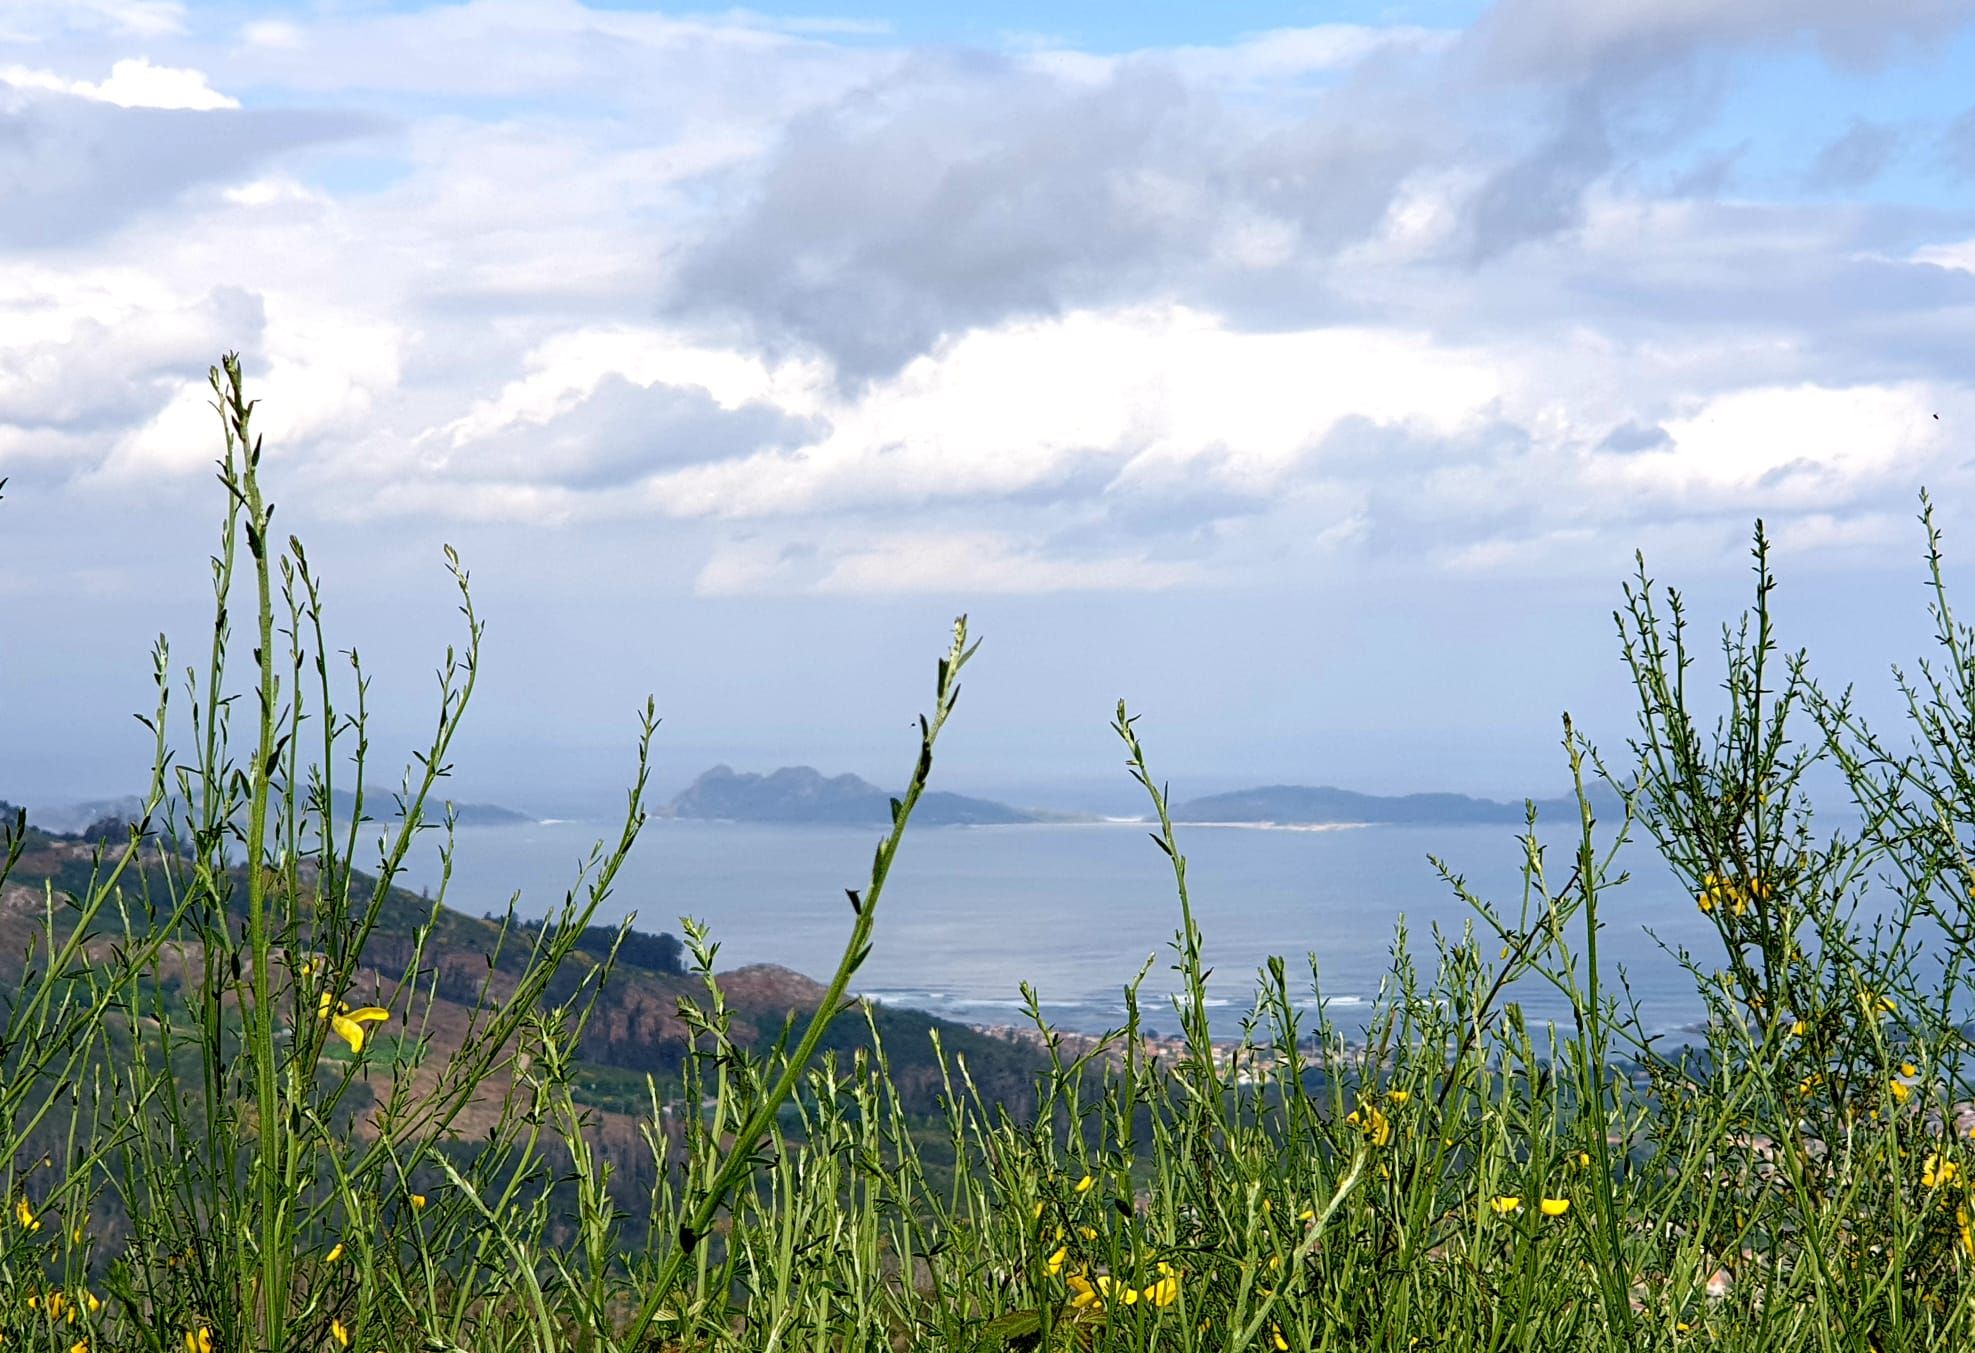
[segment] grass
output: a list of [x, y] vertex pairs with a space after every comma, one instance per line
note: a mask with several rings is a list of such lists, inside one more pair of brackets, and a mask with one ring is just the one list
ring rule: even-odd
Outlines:
[[[1364, 1029], [1305, 1019], [1299, 999], [1319, 974], [1271, 959], [1238, 1049], [1212, 1046], [1184, 852], [1135, 719], [1121, 703], [1113, 725], [1174, 876], [1181, 1051], [1151, 1055], [1132, 982], [1127, 1023], [1095, 1050], [1056, 1041], [1032, 1111], [1015, 1114], [975, 1089], [964, 1057], [943, 1053], [937, 1130], [909, 1111], [872, 1018], [849, 995], [889, 907], [885, 888], [974, 649], [963, 619], [943, 655], [894, 822], [845, 908], [846, 945], [816, 1016], [762, 1040], [724, 1000], [704, 929], [685, 929], [701, 984], [685, 1011], [695, 1044], [678, 1088], [581, 1064], [575, 1052], [611, 960], [590, 927], [640, 829], [653, 710], [641, 712], [621, 831], [599, 847], [546, 927], [510, 923], [467, 1027], [440, 1056], [424, 1032], [449, 919], [443, 887], [390, 966], [375, 955], [386, 895], [419, 832], [448, 832], [438, 795], [476, 680], [481, 629], [459, 561], [460, 639], [442, 658], [435, 732], [399, 782], [374, 856], [365, 676], [326, 639], [321, 589], [299, 542], [276, 543], [240, 366], [229, 357], [211, 378], [225, 436], [213, 631], [181, 687], [164, 641], [154, 650], [156, 760], [143, 821], [41, 897], [30, 953], [0, 1002], [0, 1334], [6, 1349], [291, 1350], [1077, 1350], [1948, 1349], [1975, 1341], [1967, 1009], [1975, 812], [1975, 635], [1951, 613], [1930, 509], [1924, 510], [1938, 652], [1895, 680], [1910, 716], [1898, 736], [1871, 727], [1775, 637], [1766, 544], [1757, 526], [1755, 603], [1722, 634], [1720, 672], [1703, 677], [1682, 602], [1638, 571], [1615, 617], [1638, 693], [1638, 734], [1609, 762], [1565, 721], [1562, 746], [1581, 805], [1564, 850], [1524, 837], [1520, 895], [1496, 901], [1442, 871], [1473, 914], [1463, 932], [1395, 938], [1392, 969]], [[1715, 949], [1680, 955], [1708, 1014], [1690, 1045], [1653, 1038], [1598, 946], [1624, 878], [1612, 862], [1628, 837], [1647, 838], [1715, 927]], [[619, 1209], [624, 1155], [601, 1142], [596, 1096], [637, 1123], [639, 1214]], [[1534, 983], [1562, 993], [1570, 1019], [1535, 1026], [1514, 999]], [[1587, 789], [1604, 782], [1625, 796], [1620, 822], [1594, 822]], [[1826, 829], [1807, 790], [1820, 776], [1846, 794]], [[235, 617], [249, 628], [246, 685], [236, 687]], [[7, 832], [6, 870], [19, 861], [25, 822]]]

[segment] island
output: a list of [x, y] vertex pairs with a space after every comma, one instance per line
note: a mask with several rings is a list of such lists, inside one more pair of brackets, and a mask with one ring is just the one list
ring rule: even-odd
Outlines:
[[[738, 772], [723, 763], [707, 770], [660, 811], [662, 816], [687, 819], [839, 825], [890, 825], [896, 796], [853, 774], [827, 776], [809, 766], [784, 767], [771, 773]], [[921, 826], [998, 825], [1082, 820], [1070, 815], [1013, 807], [1002, 803], [948, 792], [928, 791], [919, 800], [912, 820]]]

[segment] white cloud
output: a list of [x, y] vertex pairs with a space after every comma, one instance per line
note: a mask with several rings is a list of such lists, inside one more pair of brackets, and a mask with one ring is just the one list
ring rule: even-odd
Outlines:
[[249, 46], [287, 51], [301, 49], [306, 44], [306, 32], [299, 24], [283, 20], [261, 20], [247, 24], [242, 34], [244, 40]]
[[724, 409], [764, 400], [792, 414], [806, 415], [815, 411], [827, 375], [815, 362], [785, 362], [772, 367], [754, 355], [700, 343], [683, 334], [663, 329], [616, 326], [584, 329], [554, 335], [524, 358], [530, 374], [508, 382], [493, 398], [477, 401], [469, 411], [435, 433], [455, 448], [519, 425], [542, 426], [586, 400], [604, 379], [615, 374], [643, 387], [661, 383], [703, 390]]
[[1692, 502], [1747, 502], [1759, 492], [1763, 501], [1807, 510], [1850, 500], [1863, 487], [1888, 479], [1913, 482], [1949, 442], [1937, 417], [1941, 393], [1911, 382], [1890, 386], [1825, 387], [1813, 385], [1740, 389], [1708, 400], [1686, 416], [1668, 419], [1662, 424], [1671, 441], [1664, 448], [1609, 459], [1602, 469], [1637, 493]]
[[1265, 492], [1347, 417], [1430, 435], [1452, 434], [1475, 419], [1502, 391], [1503, 377], [1479, 354], [1441, 349], [1417, 336], [1355, 327], [1276, 334], [1243, 333], [1185, 307], [1078, 312], [1054, 321], [1013, 323], [964, 335], [849, 401], [819, 409], [832, 425], [827, 438], [799, 449], [677, 471], [651, 483], [650, 501], [678, 515], [773, 516], [941, 499], [1007, 495], [1045, 486], [1093, 461], [1128, 488], [1194, 475], [1249, 494]]
[[1143, 554], [1089, 556], [1056, 552], [991, 531], [956, 529], [947, 531], [897, 532], [826, 547], [792, 547], [759, 541], [729, 542], [717, 548], [698, 576], [694, 590], [703, 595], [811, 594], [864, 596], [926, 594], [983, 595], [1164, 590], [1195, 578], [1197, 570], [1186, 564], [1152, 559]]
[[185, 31], [185, 6], [177, 0], [10, 0], [0, 22], [19, 25], [13, 32], [0, 27], [0, 38], [25, 42], [48, 41], [70, 33], [94, 37], [104, 34], [142, 39], [171, 38]]
[[1443, 50], [1458, 39], [1455, 31], [1400, 25], [1373, 26], [1338, 23], [1269, 30], [1245, 36], [1225, 45], [1151, 49], [1105, 58], [1050, 44], [1023, 56], [1024, 63], [1034, 69], [1093, 85], [1113, 76], [1120, 66], [1135, 62], [1155, 62], [1177, 68], [1193, 81], [1222, 86], [1259, 86], [1345, 72], [1387, 52], [1420, 53]]
[[66, 79], [52, 72], [15, 65], [0, 68], [0, 82], [21, 89], [60, 93], [125, 108], [199, 110], [238, 109], [239, 101], [212, 89], [204, 72], [193, 69], [155, 65], [144, 57], [121, 59], [112, 65], [109, 75], [100, 82]]
[[[340, 433], [338, 453], [355, 468], [362, 465], [365, 427], [380, 397], [393, 391], [398, 381], [402, 336], [391, 322], [278, 292], [259, 296], [267, 318], [254, 378], [256, 397], [264, 402], [255, 422], [271, 443], [290, 456], [316, 439]], [[218, 457], [217, 425], [202, 367], [187, 371], [162, 409], [118, 440], [94, 477], [106, 482], [177, 476], [209, 466]], [[382, 463], [369, 466], [394, 477], [403, 471], [388, 452]]]
[[[0, 219], [0, 451], [104, 486], [203, 476], [217, 449], [200, 377], [224, 348], [244, 348], [279, 463], [324, 514], [524, 524], [674, 519], [668, 537], [704, 549], [703, 592], [897, 590], [899, 576], [992, 590], [1171, 587], [1353, 560], [1505, 574], [1557, 567], [1587, 532], [1638, 537], [1757, 510], [1826, 515], [1833, 550], [1890, 495], [1961, 474], [1954, 436], [1973, 423], [1964, 370], [1975, 244], [1911, 245], [1967, 229], [1843, 204], [1661, 197], [1619, 168], [1637, 148], [1603, 106], [1553, 99], [1586, 63], [1623, 61], [1626, 41], [1673, 48], [1796, 41], [1773, 6], [1746, 23], [1677, 4], [1565, 18], [1510, 93], [1474, 72], [1477, 46], [1551, 9], [1513, 0], [1468, 34], [1333, 25], [1117, 58], [1061, 50], [960, 55], [797, 36], [755, 16], [683, 20], [547, 0], [475, 0], [406, 11], [335, 7], [129, 54], [101, 73], [112, 51], [47, 43], [3, 75], [26, 110], [69, 117], [45, 158], [0, 162], [0, 183], [38, 192], [104, 147], [109, 170], [41, 212]], [[230, 157], [186, 148], [185, 128], [242, 126], [273, 108], [204, 119], [170, 111], [237, 107], [213, 82], [288, 102], [391, 110], [321, 130], [281, 125]], [[1544, 198], [1480, 248], [1479, 218], [1508, 185]], [[1852, 10], [1820, 0], [1807, 32], [1846, 32]], [[1576, 115], [1600, 135], [1560, 142]]]
[[1913, 252], [1911, 259], [1916, 262], [1975, 274], [1975, 238], [1962, 241], [1925, 246]]

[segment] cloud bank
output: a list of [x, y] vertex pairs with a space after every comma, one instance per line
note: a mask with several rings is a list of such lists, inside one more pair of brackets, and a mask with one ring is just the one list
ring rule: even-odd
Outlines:
[[[682, 583], [706, 595], [1054, 594], [1250, 588], [1366, 567], [1396, 574], [1537, 576], [1593, 551], [1661, 540], [1728, 562], [1751, 514], [1793, 524], [1824, 560], [1880, 546], [1924, 481], [1951, 500], [1970, 480], [1975, 296], [1970, 6], [1945, 0], [1591, 5], [1501, 0], [1469, 27], [1329, 25], [1118, 53], [1030, 43], [983, 51], [897, 41], [866, 25], [632, 14], [561, 0], [480, 0], [395, 11], [303, 7], [244, 27], [167, 2], [17, 5], [0, 26], [0, 467], [71, 509], [202, 478], [214, 451], [200, 374], [222, 348], [240, 347], [266, 401], [268, 435], [308, 512], [346, 523], [477, 523], [513, 538], [644, 524], [687, 551]], [[1816, 128], [1774, 119], [1809, 83], [1830, 94]], [[1897, 119], [1877, 115], [1876, 79], [1921, 89]]]

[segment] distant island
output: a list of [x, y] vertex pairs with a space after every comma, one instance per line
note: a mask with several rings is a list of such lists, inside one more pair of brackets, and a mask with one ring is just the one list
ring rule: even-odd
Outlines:
[[[826, 776], [809, 766], [784, 767], [768, 774], [738, 772], [723, 763], [705, 772], [661, 810], [661, 815], [673, 818], [839, 825], [887, 825], [891, 820], [893, 794], [853, 774]], [[1090, 820], [1076, 815], [1017, 808], [1002, 803], [946, 792], [929, 791], [920, 798], [912, 821], [922, 825], [995, 825]]]
[[[113, 798], [29, 808], [30, 825], [60, 835], [83, 836], [99, 840], [122, 840], [128, 828], [143, 812], [144, 800], [135, 794]], [[460, 826], [477, 827], [526, 825], [538, 821], [534, 816], [503, 806], [486, 803], [454, 803], [451, 808]], [[374, 787], [365, 792], [365, 817], [372, 821], [397, 820], [400, 811], [395, 791], [381, 791]], [[340, 789], [333, 792], [333, 811], [340, 824], [347, 824], [355, 808], [355, 793]], [[438, 824], [445, 820], [445, 801], [441, 794], [428, 799], [424, 820]], [[166, 810], [173, 819], [183, 817], [174, 809]], [[6, 816], [11, 822], [11, 805]]]
[[[1421, 793], [1393, 796], [1374, 795], [1329, 786], [1273, 785], [1205, 796], [1173, 804], [1171, 814], [1176, 823], [1285, 826], [1522, 824], [1526, 814], [1523, 802], [1504, 802], [1454, 793]], [[854, 774], [827, 775], [809, 766], [784, 767], [769, 773], [743, 772], [723, 764], [710, 769], [658, 811], [658, 817], [760, 823], [881, 826], [890, 824], [893, 795]], [[944, 792], [929, 792], [921, 797], [913, 821], [930, 826], [1105, 822], [1089, 814], [1016, 807], [997, 801]], [[1536, 801], [1543, 819], [1575, 818], [1576, 799], [1565, 795]], [[1600, 817], [1609, 817], [1620, 807], [1618, 797], [1599, 785], [1592, 792], [1593, 807]]]
[[[1372, 795], [1328, 786], [1273, 785], [1206, 796], [1174, 804], [1170, 811], [1175, 822], [1299, 826], [1360, 824], [1367, 825], [1443, 825], [1486, 824], [1521, 825], [1527, 816], [1524, 802], [1509, 803], [1453, 793], [1420, 793], [1397, 796]], [[1579, 805], [1573, 796], [1536, 800], [1539, 817], [1553, 820], [1563, 815], [1575, 820]], [[1621, 807], [1617, 796], [1602, 786], [1595, 786], [1590, 795], [1595, 813], [1606, 818]]]
[[[1269, 785], [1199, 797], [1175, 803], [1170, 810], [1175, 823], [1297, 827], [1368, 825], [1521, 825], [1525, 819], [1525, 805], [1454, 793], [1370, 794], [1330, 786]], [[724, 764], [711, 767], [654, 815], [687, 820], [887, 827], [894, 795], [855, 774], [826, 775], [809, 765], [784, 767], [768, 773], [742, 772]], [[913, 821], [923, 826], [1006, 825], [1119, 821], [1085, 813], [1016, 807], [999, 801], [940, 791], [928, 791], [917, 805]], [[29, 814], [34, 825], [54, 833], [121, 841], [143, 804], [137, 796], [37, 809]], [[460, 827], [500, 827], [533, 824], [538, 818], [504, 806], [487, 803], [453, 803], [452, 810]], [[365, 816], [372, 821], [392, 821], [399, 815], [395, 793], [373, 789], [366, 793]], [[1553, 821], [1576, 816], [1575, 798], [1561, 796], [1535, 801], [1540, 817]], [[1620, 809], [1618, 796], [1600, 784], [1591, 790], [1594, 811], [1608, 819]], [[336, 816], [346, 823], [354, 807], [354, 795], [340, 788], [333, 793]], [[444, 821], [445, 800], [436, 796], [427, 804], [426, 821]]]

